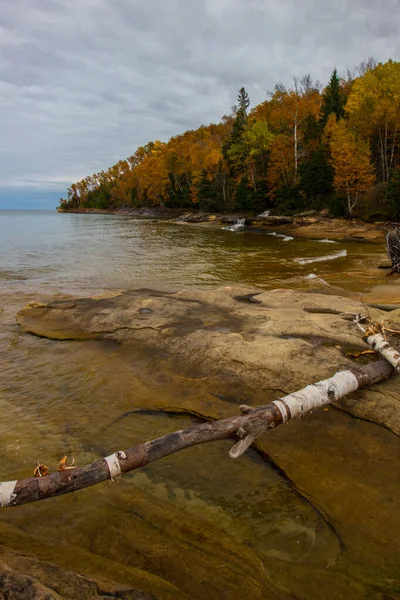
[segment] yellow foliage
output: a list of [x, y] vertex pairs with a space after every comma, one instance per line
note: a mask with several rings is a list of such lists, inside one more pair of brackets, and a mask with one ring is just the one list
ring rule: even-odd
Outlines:
[[329, 119], [327, 124], [331, 155], [331, 161], [335, 170], [334, 185], [337, 193], [347, 199], [347, 211], [351, 215], [360, 194], [371, 188], [374, 183], [374, 174], [370, 159], [370, 149], [368, 144], [364, 140], [358, 139], [355, 134], [344, 120]]

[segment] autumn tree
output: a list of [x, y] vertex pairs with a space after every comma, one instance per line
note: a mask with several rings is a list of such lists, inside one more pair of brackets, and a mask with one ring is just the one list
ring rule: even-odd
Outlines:
[[374, 174], [370, 159], [370, 149], [368, 143], [364, 140], [358, 139], [355, 133], [351, 130], [343, 119], [337, 121], [335, 115], [331, 115], [328, 120], [327, 126], [331, 155], [331, 162], [335, 172], [334, 179], [334, 186], [337, 193], [346, 199], [347, 213], [351, 216], [361, 193], [365, 192], [371, 188], [374, 183]]
[[259, 120], [253, 122], [244, 133], [243, 140], [246, 151], [245, 154], [245, 163], [253, 189], [257, 192], [257, 174], [261, 179], [265, 177], [266, 166], [267, 162], [267, 155], [269, 148], [274, 136], [270, 130], [267, 122], [263, 120]]
[[388, 182], [391, 170], [400, 162], [399, 140], [400, 130], [400, 63], [390, 60], [384, 64], [380, 64], [373, 69], [367, 70], [364, 75], [354, 82], [346, 107], [346, 111], [351, 122], [360, 136], [367, 140], [371, 140], [378, 156], [380, 177], [382, 182]]
[[270, 196], [275, 197], [281, 187], [294, 190], [298, 185], [299, 166], [308, 153], [307, 145], [305, 142], [309, 124], [311, 118], [317, 118], [320, 103], [318, 85], [313, 85], [312, 79], [308, 76], [304, 76], [299, 82], [294, 77], [294, 89], [287, 89], [282, 85], [276, 85], [269, 102], [269, 120], [272, 132], [277, 135], [271, 146], [271, 153], [268, 178], [270, 185]]

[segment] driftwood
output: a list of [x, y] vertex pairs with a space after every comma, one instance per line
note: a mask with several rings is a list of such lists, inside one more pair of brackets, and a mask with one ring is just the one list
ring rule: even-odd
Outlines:
[[394, 368], [398, 372], [400, 372], [400, 354], [398, 350], [390, 345], [386, 336], [386, 332], [400, 334], [400, 331], [395, 331], [386, 327], [382, 324], [378, 323], [368, 323], [365, 328], [361, 323], [369, 320], [365, 317], [358, 315], [355, 321], [358, 327], [363, 334], [364, 341], [375, 351], [380, 353]]
[[231, 457], [236, 458], [243, 454], [260, 434], [293, 418], [330, 403], [358, 389], [378, 382], [389, 377], [394, 371], [391, 365], [384, 359], [364, 366], [339, 372], [329, 379], [310, 385], [299, 391], [276, 400], [267, 405], [254, 408], [240, 406], [242, 415], [213, 422], [209, 422], [178, 431], [144, 443], [124, 451], [118, 451], [111, 455], [83, 467], [67, 468], [48, 475], [0, 483], [0, 507], [10, 507], [65, 494], [117, 477], [171, 454], [195, 445], [236, 436], [240, 438], [229, 452]]
[[396, 225], [393, 231], [390, 231], [387, 235], [386, 240], [387, 248], [387, 252], [392, 264], [391, 270], [388, 275], [395, 273], [400, 273], [400, 228]]

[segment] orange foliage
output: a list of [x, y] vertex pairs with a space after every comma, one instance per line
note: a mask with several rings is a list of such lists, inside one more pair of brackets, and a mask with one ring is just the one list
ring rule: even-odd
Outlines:
[[[133, 155], [109, 168], [72, 184], [68, 191], [68, 200], [61, 203], [68, 208], [91, 207], [110, 207], [150, 205], [187, 206], [218, 196], [218, 202], [209, 201], [221, 210], [235, 207], [239, 195], [251, 199], [243, 200], [242, 206], [253, 206], [253, 198], [268, 208], [268, 198], [276, 198], [282, 187], [300, 190], [304, 198], [315, 193], [328, 194], [331, 187], [318, 188], [323, 192], [307, 191], [307, 187], [302, 187], [308, 162], [319, 152], [323, 156], [331, 155], [331, 162], [335, 170], [335, 189], [347, 198], [347, 208], [350, 215], [361, 192], [369, 188], [374, 181], [370, 149], [372, 145], [375, 171], [380, 174], [380, 181], [387, 182], [393, 169], [400, 164], [400, 63], [389, 61], [363, 72], [358, 78], [342, 85], [343, 102], [347, 96], [346, 121], [334, 122], [330, 116], [323, 135], [320, 117], [321, 102], [320, 85], [307, 76], [295, 82], [292, 90], [278, 84], [269, 99], [252, 109], [239, 128], [237, 121], [238, 112], [234, 110], [219, 123], [201, 127], [173, 137], [168, 142], [154, 141], [138, 148]], [[321, 173], [325, 165], [321, 164], [319, 174], [322, 182], [332, 176]]]

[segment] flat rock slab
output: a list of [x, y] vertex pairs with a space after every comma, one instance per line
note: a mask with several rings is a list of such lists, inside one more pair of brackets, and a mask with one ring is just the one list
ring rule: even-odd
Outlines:
[[[368, 349], [354, 323], [343, 318], [342, 313], [366, 313], [366, 307], [354, 299], [313, 293], [302, 293], [279, 289], [261, 293], [257, 290], [230, 287], [209, 291], [188, 290], [170, 294], [153, 290], [138, 290], [104, 298], [55, 301], [28, 305], [18, 313], [17, 319], [24, 331], [57, 340], [111, 339], [120, 343], [123, 356], [133, 354], [133, 347], [145, 347], [162, 360], [171, 359], [181, 384], [193, 387], [193, 399], [178, 400], [170, 408], [185, 409], [210, 418], [220, 418], [234, 415], [243, 394], [255, 405], [265, 403], [332, 375], [335, 371], [359, 365], [348, 353]], [[343, 551], [331, 564], [298, 565], [263, 559], [259, 573], [253, 555], [241, 553], [239, 562], [255, 583], [247, 596], [265, 598], [267, 588], [273, 598], [281, 597], [261, 573], [265, 567], [277, 588], [289, 590], [287, 596], [325, 600], [329, 588], [332, 598], [376, 599], [395, 598], [400, 585], [398, 577], [400, 521], [396, 507], [400, 461], [400, 399], [397, 376], [370, 389], [357, 392], [337, 403], [342, 412], [330, 407], [279, 427], [259, 439], [258, 447], [290, 480], [309, 502], [318, 509], [340, 538]], [[150, 522], [161, 521], [153, 542], [158, 544], [167, 520], [163, 506], [147, 503], [142, 514], [154, 509]], [[400, 310], [388, 312], [369, 308], [371, 319], [384, 320], [386, 326], [399, 330]], [[207, 382], [207, 391], [217, 392], [217, 383], [223, 381], [222, 390], [230, 390], [231, 397], [200, 393], [201, 377]], [[167, 398], [155, 398], [153, 409], [168, 406]], [[196, 554], [196, 578], [205, 567]], [[212, 549], [220, 548], [222, 539], [219, 533], [219, 541]], [[238, 584], [229, 571], [229, 577], [237, 588]], [[217, 573], [215, 582], [223, 576], [222, 570]], [[135, 500], [136, 511], [140, 501], [139, 494]], [[189, 539], [197, 539], [190, 528]], [[223, 556], [229, 556], [230, 550], [223, 549]], [[235, 597], [230, 589], [225, 598]], [[189, 527], [186, 516], [182, 526]], [[171, 538], [180, 539], [175, 531]], [[170, 556], [166, 546], [165, 560]], [[157, 589], [156, 596], [164, 597]], [[148, 546], [147, 532], [144, 545]], [[136, 545], [138, 532], [134, 532]]]
[[[124, 344], [140, 344], [175, 359], [180, 369], [187, 373], [221, 377], [262, 394], [264, 403], [282, 395], [298, 390], [310, 383], [330, 377], [338, 370], [354, 367], [359, 363], [347, 354], [368, 349], [352, 321], [344, 319], [342, 313], [365, 313], [365, 306], [354, 299], [313, 293], [302, 293], [281, 289], [263, 292], [232, 287], [226, 287], [211, 291], [191, 290], [168, 294], [152, 290], [138, 290], [119, 294], [112, 297], [54, 301], [45, 304], [33, 303], [26, 306], [17, 314], [17, 321], [26, 332], [57, 340], [112, 339]], [[375, 422], [400, 435], [400, 395], [397, 391], [398, 382], [394, 379], [337, 402], [337, 407], [355, 416]], [[388, 313], [377, 309], [370, 309], [371, 316], [379, 321], [384, 317], [386, 326], [400, 322], [400, 310]]]
[[10, 600], [103, 600], [117, 598], [128, 600], [158, 600], [156, 596], [151, 593], [136, 590], [127, 586], [119, 586], [110, 582], [100, 581], [83, 576], [46, 561], [40, 560], [33, 556], [18, 553], [0, 545], [0, 598]]

